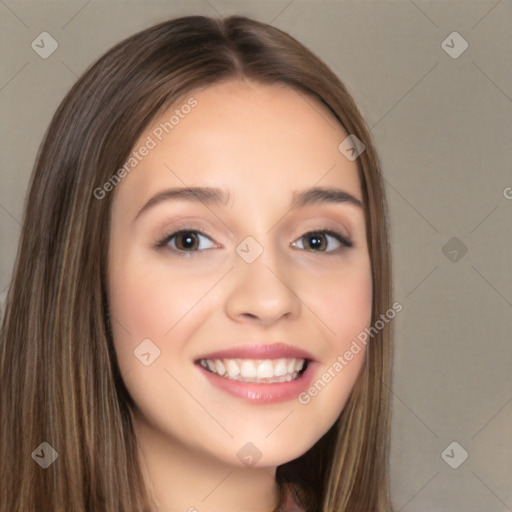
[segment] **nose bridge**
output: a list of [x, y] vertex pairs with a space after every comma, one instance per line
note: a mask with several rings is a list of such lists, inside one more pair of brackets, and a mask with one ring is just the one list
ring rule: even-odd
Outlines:
[[290, 266], [287, 267], [285, 258], [280, 254], [279, 249], [272, 244], [272, 236], [265, 237], [263, 243], [258, 242], [255, 238], [248, 236], [236, 248], [238, 260], [233, 273], [234, 285], [227, 300], [227, 307], [228, 313], [234, 320], [244, 315], [257, 318], [261, 321], [267, 323], [273, 322], [284, 316], [296, 316], [300, 310], [300, 302], [291, 285], [291, 279]]

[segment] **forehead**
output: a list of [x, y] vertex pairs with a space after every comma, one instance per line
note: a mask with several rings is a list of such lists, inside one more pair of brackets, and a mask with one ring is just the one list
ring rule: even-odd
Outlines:
[[134, 146], [135, 151], [151, 140], [152, 149], [140, 160], [135, 170], [128, 175], [119, 192], [130, 197], [137, 204], [139, 197], [148, 197], [162, 187], [204, 185], [236, 190], [235, 197], [249, 201], [263, 193], [268, 198], [290, 193], [286, 191], [321, 186], [341, 186], [348, 192], [360, 198], [360, 187], [357, 165], [339, 152], [338, 146], [347, 137], [347, 133], [326, 106], [316, 99], [283, 85], [265, 85], [231, 80], [193, 91], [152, 121]]

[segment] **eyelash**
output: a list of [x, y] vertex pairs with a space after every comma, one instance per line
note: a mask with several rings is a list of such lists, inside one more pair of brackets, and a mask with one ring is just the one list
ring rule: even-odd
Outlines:
[[[324, 253], [327, 255], [331, 255], [336, 254], [345, 249], [353, 247], [352, 241], [344, 235], [336, 231], [328, 229], [315, 229], [304, 233], [298, 240], [302, 239], [309, 235], [318, 234], [325, 234], [333, 237], [343, 246], [339, 248], [331, 251], [307, 251], [312, 252]], [[172, 239], [181, 234], [188, 233], [192, 233], [207, 237], [211, 240], [212, 236], [208, 233], [191, 226], [191, 227], [182, 228], [178, 230], [166, 235], [155, 242], [154, 247], [164, 249]], [[169, 247], [169, 249], [175, 253], [180, 257], [185, 258], [195, 257], [197, 252], [198, 253], [205, 250], [185, 251]], [[298, 249], [301, 250], [306, 251], [306, 249]]]

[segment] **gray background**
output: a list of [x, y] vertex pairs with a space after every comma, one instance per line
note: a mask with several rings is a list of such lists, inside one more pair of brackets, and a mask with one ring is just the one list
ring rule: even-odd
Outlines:
[[[461, 2], [407, 1], [251, 1], [201, 0], [186, 2], [97, 1], [35, 2], [0, 0], [2, 35], [2, 65], [0, 79], [1, 138], [0, 247], [0, 291], [5, 294], [16, 252], [25, 195], [38, 144], [59, 102], [85, 68], [116, 42], [137, 31], [168, 18], [191, 14], [221, 15], [242, 14], [272, 24], [290, 33], [323, 58], [349, 87], [371, 128], [383, 163], [391, 219], [396, 298], [404, 307], [395, 319], [396, 343], [391, 457], [392, 497], [395, 509], [404, 512], [502, 512], [512, 510], [512, 270], [512, 199], [511, 141], [512, 125], [511, 53], [512, 5], [510, 1]], [[60, 46], [48, 59], [42, 59], [30, 46], [42, 31], [50, 33]], [[440, 45], [455, 30], [470, 46], [455, 60]], [[465, 450], [470, 456], [455, 470], [440, 455], [454, 440], [458, 445], [447, 450], [446, 460], [456, 466]], [[456, 51], [461, 44], [447, 40]]]

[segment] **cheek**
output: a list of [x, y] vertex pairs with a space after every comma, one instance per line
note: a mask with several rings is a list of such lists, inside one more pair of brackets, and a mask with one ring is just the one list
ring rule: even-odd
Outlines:
[[333, 330], [336, 332], [335, 341], [336, 348], [346, 350], [347, 345], [369, 326], [371, 321], [372, 303], [372, 289], [371, 276], [368, 270], [368, 273], [356, 274], [341, 285], [337, 291], [333, 290], [331, 294], [332, 298], [329, 302], [328, 310], [331, 321], [333, 325]]
[[110, 301], [112, 313], [131, 335], [134, 339], [151, 337], [162, 338], [194, 307], [211, 285], [208, 280], [181, 277], [174, 271], [133, 259], [129, 264], [120, 265], [112, 272], [110, 281], [111, 289]]
[[[186, 374], [185, 369], [189, 369], [190, 355], [188, 351], [188, 341], [210, 313], [212, 309], [218, 308], [218, 304], [213, 304], [214, 296], [207, 293], [216, 283], [218, 276], [194, 275], [187, 274], [157, 263], [149, 264], [134, 254], [122, 260], [118, 259], [116, 268], [111, 268], [109, 280], [111, 321], [114, 337], [114, 345], [121, 370], [124, 375], [133, 370], [141, 371], [141, 364], [134, 355], [144, 347], [144, 354], [148, 347], [159, 355], [148, 368], [171, 368], [178, 374]], [[151, 340], [151, 344], [140, 345], [146, 339]]]
[[317, 280], [315, 290], [310, 289], [311, 309], [317, 313], [323, 327], [325, 343], [321, 352], [317, 378], [304, 396], [298, 401], [308, 409], [317, 411], [317, 416], [324, 429], [328, 428], [336, 419], [344, 407], [357, 378], [364, 364], [366, 347], [358, 338], [371, 323], [372, 303], [372, 279], [369, 259], [361, 259], [358, 263], [337, 274], [331, 274], [329, 278]]
[[[111, 266], [109, 277], [109, 296], [111, 320], [115, 348], [119, 364], [123, 375], [135, 370], [136, 375], [140, 377], [153, 372], [154, 368], [160, 365], [167, 356], [163, 342], [165, 333], [169, 331], [178, 320], [176, 317], [179, 310], [179, 298], [183, 295], [176, 293], [176, 285], [168, 285], [162, 282], [162, 275], [157, 276], [154, 268], [147, 264], [137, 263], [129, 254], [125, 254], [125, 258], [111, 258], [116, 264]], [[150, 349], [158, 357], [150, 367], [142, 369], [141, 364], [134, 355], [139, 346]], [[129, 392], [137, 395], [137, 385]], [[146, 341], [142, 346], [143, 340], [152, 340], [150, 344]], [[143, 353], [148, 352], [145, 348]]]
[[356, 265], [352, 266], [345, 271], [325, 277], [325, 279], [316, 280], [315, 287], [311, 289], [307, 296], [311, 298], [312, 309], [317, 315], [326, 329], [326, 338], [330, 340], [331, 350], [344, 351], [356, 337], [370, 325], [372, 309], [372, 280], [369, 260], [364, 259]]

